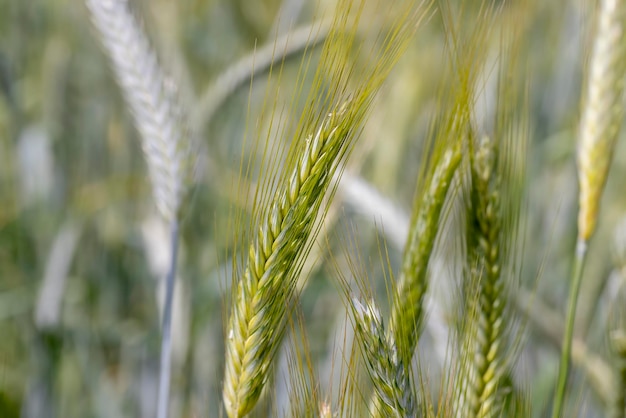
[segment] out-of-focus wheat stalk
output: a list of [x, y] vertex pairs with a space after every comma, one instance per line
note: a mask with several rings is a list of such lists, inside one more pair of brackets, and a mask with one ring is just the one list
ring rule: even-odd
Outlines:
[[622, 0], [601, 0], [588, 76], [580, 127], [578, 143], [579, 201], [578, 238], [569, 295], [565, 334], [552, 418], [560, 418], [567, 380], [577, 302], [588, 243], [596, 227], [601, 198], [610, 165], [615, 144], [624, 114], [623, 98], [626, 69], [626, 44], [624, 40], [626, 28], [626, 2]]
[[610, 334], [610, 339], [611, 347], [616, 358], [617, 386], [615, 389], [614, 399], [612, 403], [611, 413], [613, 418], [624, 418], [626, 415], [626, 329], [623, 327], [613, 330]]
[[233, 93], [250, 81], [276, 64], [296, 54], [305, 52], [324, 42], [331, 28], [330, 22], [321, 21], [298, 27], [277, 39], [262, 46], [245, 56], [222, 72], [211, 84], [200, 98], [193, 112], [192, 121], [193, 126], [199, 131], [211, 122], [219, 109]]
[[165, 74], [139, 22], [132, 13], [127, 0], [85, 0], [92, 20], [107, 54], [125, 100], [133, 117], [134, 124], [139, 132], [152, 186], [154, 199], [159, 212], [171, 226], [171, 261], [166, 279], [166, 289], [162, 320], [162, 337], [157, 412], [159, 418], [167, 418], [170, 379], [171, 335], [172, 309], [178, 247], [178, 214], [185, 191], [192, 174], [192, 135], [188, 118], [181, 103], [176, 81]]

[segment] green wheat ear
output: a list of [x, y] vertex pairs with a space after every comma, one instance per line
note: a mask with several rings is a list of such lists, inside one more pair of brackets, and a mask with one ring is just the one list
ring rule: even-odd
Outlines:
[[523, 180], [525, 164], [518, 156], [525, 155], [528, 138], [526, 100], [509, 80], [522, 78], [512, 77], [515, 67], [511, 52], [515, 52], [516, 38], [501, 54], [497, 104], [492, 137], [484, 135], [469, 137], [469, 171], [466, 204], [466, 275], [463, 289], [467, 305], [462, 326], [458, 371], [459, 381], [456, 388], [455, 403], [456, 414], [465, 417], [497, 417], [505, 413], [506, 400], [512, 392], [516, 398], [518, 393], [510, 383], [511, 364], [516, 347], [510, 332], [518, 330], [511, 309], [513, 292], [519, 281], [518, 261], [522, 254], [520, 215], [524, 188]]
[[[416, 393], [413, 384], [410, 365], [404, 364], [392, 335], [386, 331], [382, 316], [372, 294], [371, 279], [368, 273], [371, 269], [361, 259], [359, 245], [355, 238], [357, 232], [351, 230], [344, 236], [340, 236], [340, 241], [345, 250], [345, 256], [347, 263], [348, 277], [336, 261], [332, 259], [335, 272], [347, 310], [355, 331], [355, 339], [361, 354], [359, 360], [363, 360], [372, 388], [372, 392], [369, 402], [369, 417], [415, 417], [420, 416]], [[385, 243], [379, 243], [379, 256], [385, 283], [393, 287], [393, 275]], [[357, 375], [352, 368], [348, 373]], [[358, 294], [355, 293], [354, 287], [358, 288]]]
[[[296, 292], [296, 283], [303, 263], [310, 250], [312, 240], [319, 231], [319, 223], [328, 209], [329, 200], [323, 200], [327, 192], [333, 193], [336, 185], [335, 173], [341, 171], [346, 158], [350, 153], [374, 96], [407, 44], [424, 12], [423, 6], [408, 8], [402, 7], [400, 16], [378, 47], [368, 57], [373, 61], [369, 71], [356, 75], [349, 58], [356, 41], [356, 30], [365, 3], [342, 0], [338, 5], [333, 24], [323, 48], [305, 110], [300, 116], [295, 135], [288, 150], [284, 167], [276, 177], [265, 176], [255, 195], [252, 236], [242, 269], [233, 269], [244, 272], [234, 280], [231, 312], [227, 327], [226, 358], [223, 398], [226, 411], [231, 418], [244, 416], [250, 412], [257, 402], [268, 380], [277, 348], [285, 331], [286, 314]], [[261, 145], [271, 173], [281, 164], [271, 159], [275, 157], [266, 145]]]
[[392, 304], [390, 325], [388, 330], [393, 336], [402, 359], [406, 364], [410, 363], [418, 343], [424, 320], [424, 298], [428, 288], [427, 274], [429, 261], [433, 250], [441, 222], [445, 215], [443, 210], [451, 183], [462, 159], [463, 144], [470, 128], [470, 117], [475, 86], [476, 69], [481, 66], [487, 24], [485, 26], [479, 25], [474, 33], [466, 37], [459, 35], [450, 11], [443, 7], [440, 11], [449, 40], [450, 67], [444, 71], [444, 88], [450, 92], [442, 91], [440, 106], [441, 112], [435, 121], [429, 141], [430, 152], [425, 152], [416, 192], [410, 228], [404, 251], [403, 260]]
[[415, 395], [411, 387], [409, 368], [403, 364], [392, 336], [386, 334], [381, 314], [373, 300], [362, 302], [354, 297], [350, 305], [353, 313], [355, 325], [363, 351], [369, 375], [373, 383], [374, 391], [370, 407], [370, 413], [372, 417], [417, 417]]
[[461, 379], [458, 396], [458, 414], [469, 417], [492, 417], [501, 415], [506, 393], [512, 389], [505, 382], [508, 372], [507, 339], [512, 322], [507, 308], [509, 304], [509, 287], [517, 281], [506, 268], [507, 241], [515, 231], [504, 231], [505, 214], [501, 208], [502, 190], [506, 184], [495, 163], [499, 150], [496, 141], [483, 136], [470, 152], [471, 164], [471, 184], [470, 201], [467, 213], [468, 291], [465, 296], [469, 299], [467, 319], [463, 327], [463, 340], [460, 369]]

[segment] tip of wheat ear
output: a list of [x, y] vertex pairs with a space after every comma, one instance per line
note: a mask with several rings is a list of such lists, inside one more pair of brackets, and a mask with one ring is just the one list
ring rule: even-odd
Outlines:
[[607, 175], [614, 147], [624, 113], [622, 100], [624, 88], [624, 77], [626, 73], [626, 43], [624, 39], [626, 24], [626, 2], [622, 0], [601, 0], [598, 24], [590, 64], [586, 101], [584, 106], [579, 135], [578, 162], [580, 189], [580, 208], [578, 221], [579, 237], [586, 242], [594, 232], [597, 220], [600, 201]]

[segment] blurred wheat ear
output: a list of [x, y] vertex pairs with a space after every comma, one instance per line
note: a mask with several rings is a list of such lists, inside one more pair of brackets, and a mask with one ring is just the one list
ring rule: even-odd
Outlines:
[[600, 201], [616, 141], [624, 115], [623, 97], [626, 72], [626, 43], [623, 38], [626, 34], [626, 2], [619, 0], [601, 0], [595, 38], [590, 63], [586, 94], [580, 127], [578, 149], [578, 162], [580, 189], [580, 207], [578, 223], [580, 239], [587, 241], [593, 233], [597, 220]]
[[133, 118], [134, 123], [140, 134], [141, 144], [146, 160], [155, 201], [160, 213], [168, 221], [176, 218], [187, 185], [192, 173], [192, 135], [189, 128], [188, 116], [180, 100], [176, 81], [167, 75], [161, 67], [139, 22], [130, 10], [128, 0], [85, 0], [94, 26], [108, 56], [117, 81]]
[[181, 102], [175, 80], [167, 75], [161, 67], [139, 22], [132, 13], [127, 0], [85, 0], [98, 35], [110, 60], [116, 78], [140, 136], [142, 149], [146, 160], [156, 206], [165, 221], [169, 222], [171, 231], [171, 259], [166, 281], [165, 300], [162, 317], [162, 337], [158, 395], [157, 416], [161, 418], [167, 417], [170, 379], [171, 333], [172, 308], [178, 248], [178, 217], [182, 199], [192, 175], [193, 159], [192, 154], [193, 137], [187, 115]]
[[427, 148], [431, 148], [424, 155], [415, 195], [409, 232], [405, 246], [402, 264], [392, 304], [390, 324], [388, 332], [392, 333], [400, 354], [405, 364], [410, 364], [420, 336], [424, 320], [424, 298], [428, 289], [428, 266], [441, 223], [445, 218], [444, 207], [452, 181], [462, 160], [464, 141], [468, 134], [476, 73], [481, 64], [480, 57], [484, 51], [482, 41], [486, 30], [478, 30], [466, 39], [459, 39], [450, 11], [442, 7], [439, 11], [447, 27], [448, 43], [451, 65], [442, 72], [444, 81], [451, 83], [440, 94], [439, 113], [433, 124]]
[[493, 417], [502, 415], [505, 396], [512, 391], [507, 382], [510, 364], [509, 334], [514, 325], [510, 316], [510, 288], [517, 282], [506, 263], [511, 243], [515, 243], [517, 234], [515, 216], [501, 207], [502, 191], [516, 187], [504, 175], [502, 166], [497, 163], [500, 146], [496, 140], [484, 136], [471, 146], [470, 159], [471, 182], [467, 214], [467, 275], [466, 294], [468, 309], [463, 329], [460, 359], [457, 401], [457, 414], [468, 417]]
[[601, 0], [590, 63], [578, 140], [579, 211], [578, 222], [578, 242], [575, 256], [566, 317], [566, 327], [552, 418], [560, 418], [567, 380], [577, 302], [587, 251], [588, 242], [594, 233], [598, 217], [599, 207], [613, 152], [624, 114], [623, 94], [626, 71], [626, 43], [624, 39], [626, 28], [626, 2], [622, 0]]

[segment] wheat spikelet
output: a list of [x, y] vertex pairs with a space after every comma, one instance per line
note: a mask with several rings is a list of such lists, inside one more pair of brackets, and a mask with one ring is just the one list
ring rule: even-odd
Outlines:
[[393, 336], [386, 335], [381, 315], [373, 301], [363, 303], [353, 298], [351, 306], [354, 316], [354, 320], [364, 354], [368, 371], [374, 385], [374, 392], [370, 405], [370, 412], [372, 417], [395, 417], [400, 418], [417, 416], [414, 395], [410, 385], [410, 377], [399, 356]]
[[585, 105], [583, 111], [580, 128], [578, 150], [578, 162], [580, 189], [579, 203], [580, 209], [578, 221], [579, 238], [586, 242], [593, 233], [596, 225], [600, 201], [616, 140], [624, 114], [623, 105], [624, 77], [626, 73], [626, 44], [625, 40], [626, 20], [626, 2], [619, 0], [602, 0], [596, 34], [591, 58]]
[[185, 189], [185, 184], [191, 174], [190, 151], [191, 138], [183, 108], [179, 101], [177, 87], [174, 81], [166, 76], [136, 18], [132, 14], [127, 0], [85, 0], [94, 25], [109, 57], [117, 80], [132, 114], [135, 125], [141, 135], [141, 144], [146, 160], [156, 205], [164, 218], [170, 220], [176, 218]]

